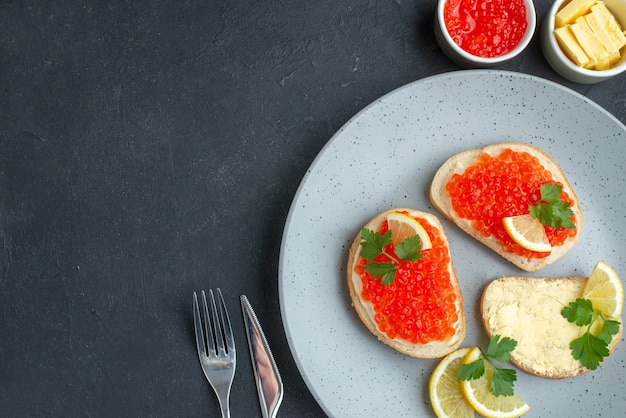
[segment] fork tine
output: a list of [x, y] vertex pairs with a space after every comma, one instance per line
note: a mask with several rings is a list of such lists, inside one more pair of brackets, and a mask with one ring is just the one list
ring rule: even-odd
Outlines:
[[221, 321], [223, 326], [221, 328], [223, 331], [224, 336], [228, 353], [232, 355], [235, 349], [234, 343], [234, 339], [230, 321], [221, 290], [218, 287], [216, 290], [218, 298]]
[[[215, 322], [216, 321], [215, 314], [215, 306], [213, 294], [212, 290], [210, 288], [209, 293], [209, 298], [211, 305], [211, 314], [210, 314], [207, 302], [207, 299], [204, 291], [202, 291], [203, 307], [205, 322], [205, 333], [207, 336], [207, 356], [217, 356], [216, 343], [216, 338], [217, 330]], [[219, 335], [217, 335], [217, 339], [220, 339]]]
[[207, 355], [205, 343], [205, 339], [203, 329], [203, 325], [199, 308], [197, 295], [194, 291], [193, 296], [194, 325], [196, 339], [197, 349], [199, 354]]

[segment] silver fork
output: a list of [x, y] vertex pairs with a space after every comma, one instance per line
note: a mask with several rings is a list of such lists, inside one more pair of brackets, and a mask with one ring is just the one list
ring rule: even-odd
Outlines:
[[[215, 291], [218, 297], [214, 297], [213, 291], [209, 289], [209, 296], [211, 307], [210, 312], [207, 305], [207, 301], [204, 290], [201, 292], [203, 316], [201, 313], [196, 292], [193, 293], [194, 322], [197, 348], [202, 369], [207, 379], [213, 388], [218, 398], [223, 418], [230, 418], [229, 402], [230, 390], [234, 377], [236, 365], [236, 353], [233, 335], [230, 322], [221, 292], [219, 288]], [[216, 298], [219, 306], [216, 306]]]

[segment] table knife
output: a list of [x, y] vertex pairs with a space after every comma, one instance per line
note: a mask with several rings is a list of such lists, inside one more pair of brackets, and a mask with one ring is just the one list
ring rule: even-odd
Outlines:
[[241, 295], [240, 299], [249, 348], [262, 414], [264, 418], [275, 417], [283, 397], [283, 384], [279, 372], [265, 336], [255, 313], [245, 295]]

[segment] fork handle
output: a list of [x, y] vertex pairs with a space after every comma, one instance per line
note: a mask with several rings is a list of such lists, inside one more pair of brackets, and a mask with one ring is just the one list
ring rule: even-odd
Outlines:
[[220, 404], [222, 415], [223, 418], [230, 418], [230, 412], [228, 403], [227, 401], [223, 403], [220, 402]]

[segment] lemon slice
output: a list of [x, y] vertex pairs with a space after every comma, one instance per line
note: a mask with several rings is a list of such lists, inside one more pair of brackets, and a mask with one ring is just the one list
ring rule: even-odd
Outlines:
[[438, 418], [472, 418], [476, 416], [473, 407], [466, 400], [461, 390], [460, 383], [457, 379], [457, 372], [470, 348], [462, 348], [451, 353], [444, 357], [432, 372], [429, 383], [429, 390], [431, 405]]
[[[517, 417], [529, 411], [530, 407], [516, 394], [509, 396], [496, 396], [490, 392], [489, 388], [493, 372], [493, 367], [489, 362], [485, 361], [485, 373], [478, 379], [465, 381], [460, 381], [462, 390], [467, 400], [474, 410], [483, 416], [504, 418]], [[479, 348], [475, 347], [470, 350], [463, 360], [463, 364], [468, 364], [480, 358], [482, 353]]]
[[551, 252], [551, 246], [542, 223], [528, 214], [523, 215], [507, 217], [503, 218], [503, 224], [507, 233], [517, 244], [526, 249], [537, 252]]
[[582, 297], [591, 301], [595, 309], [599, 310], [604, 315], [613, 319], [618, 319], [622, 313], [624, 297], [624, 290], [620, 279], [616, 273], [609, 265], [600, 260], [595, 266], [584, 287]]
[[426, 250], [432, 248], [432, 244], [429, 235], [419, 222], [409, 215], [399, 212], [391, 212], [386, 215], [386, 219], [388, 223], [388, 227], [392, 232], [392, 243], [394, 246], [407, 238], [417, 235], [421, 238], [422, 250]]

